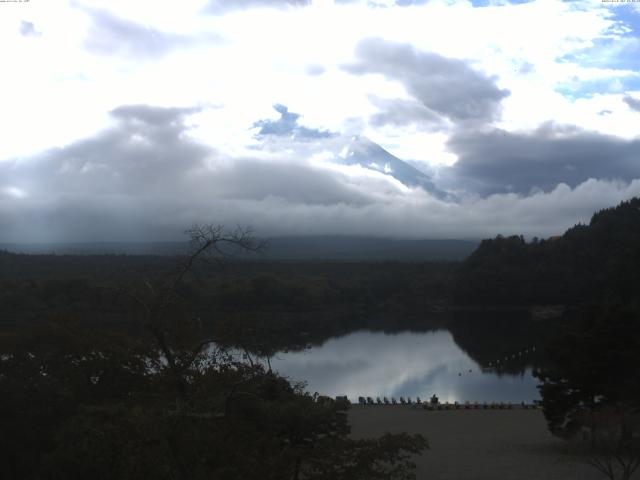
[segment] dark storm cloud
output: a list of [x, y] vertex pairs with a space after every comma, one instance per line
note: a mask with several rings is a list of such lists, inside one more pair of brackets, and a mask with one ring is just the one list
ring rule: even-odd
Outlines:
[[210, 0], [205, 8], [205, 12], [213, 14], [223, 14], [230, 11], [254, 8], [284, 8], [294, 6], [305, 6], [311, 4], [311, 0]]
[[37, 36], [40, 34], [36, 31], [35, 26], [32, 22], [26, 21], [21, 21], [19, 31], [21, 35], [26, 37], [29, 36]]
[[631, 109], [635, 111], [640, 112], [640, 100], [634, 98], [628, 95], [623, 98], [623, 100]]
[[474, 70], [465, 61], [447, 58], [435, 53], [418, 51], [412, 45], [389, 42], [375, 38], [361, 41], [356, 49], [357, 62], [342, 67], [346, 71], [356, 75], [373, 74], [381, 74], [391, 80], [396, 80], [404, 84], [408, 92], [425, 107], [425, 120], [429, 121], [432, 116], [436, 114], [457, 123], [473, 123], [486, 122], [496, 119], [500, 112], [500, 102], [509, 95], [509, 91], [498, 88], [495, 83], [495, 79]]
[[496, 129], [488, 131], [461, 131], [451, 137], [447, 147], [460, 158], [449, 172], [455, 182], [464, 189], [486, 194], [512, 191], [526, 194], [533, 189], [551, 190], [561, 183], [574, 187], [591, 178], [629, 181], [640, 177], [640, 140], [626, 140], [594, 132], [585, 131], [575, 127], [560, 126], [548, 123], [529, 133], [511, 133]]
[[280, 114], [279, 120], [260, 120], [252, 124], [254, 128], [260, 128], [258, 135], [290, 136], [296, 139], [303, 140], [307, 140], [324, 138], [328, 138], [334, 136], [332, 132], [315, 129], [311, 129], [298, 124], [298, 120], [302, 115], [290, 112], [286, 106], [280, 104], [276, 104], [272, 107]]
[[[162, 57], [174, 49], [192, 45], [198, 40], [194, 37], [166, 32], [125, 19], [116, 16], [105, 10], [97, 9], [84, 6], [78, 8], [89, 14], [92, 22], [85, 43], [86, 48], [91, 52], [102, 55], [116, 55], [135, 58], [150, 59]], [[218, 37], [213, 34], [200, 40], [219, 41]]]

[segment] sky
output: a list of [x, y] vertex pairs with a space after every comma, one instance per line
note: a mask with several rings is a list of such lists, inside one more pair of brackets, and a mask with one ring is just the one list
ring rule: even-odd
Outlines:
[[183, 231], [195, 222], [250, 226], [261, 236], [329, 234], [413, 238], [480, 238], [516, 234], [542, 237], [559, 234], [577, 222], [587, 222], [594, 211], [640, 194], [640, 3], [587, 0], [469, 0], [135, 0], [25, 0], [0, 2], [0, 242], [157, 241], [181, 239]]

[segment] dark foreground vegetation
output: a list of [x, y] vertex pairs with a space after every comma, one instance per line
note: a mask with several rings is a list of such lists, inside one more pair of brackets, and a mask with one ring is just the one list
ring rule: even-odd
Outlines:
[[[425, 450], [425, 439], [401, 434], [364, 441], [350, 440], [344, 404], [305, 393], [303, 385], [292, 385], [254, 359], [268, 358], [278, 351], [303, 348], [360, 328], [390, 330], [448, 327], [457, 343], [482, 364], [536, 336], [549, 344], [537, 371], [544, 410], [551, 432], [565, 439], [587, 439], [586, 458], [607, 477], [628, 479], [639, 466], [640, 355], [640, 199], [595, 214], [588, 225], [576, 225], [561, 236], [543, 240], [501, 236], [485, 241], [463, 263], [409, 263], [289, 262], [205, 260], [205, 253], [227, 241], [241, 251], [257, 247], [243, 231], [230, 236], [222, 229], [191, 231], [194, 242], [190, 257], [106, 255], [90, 256], [18, 255], [0, 251], [0, 403], [2, 461], [10, 478], [403, 478], [412, 478], [411, 454]], [[244, 359], [228, 355], [229, 346], [244, 351]], [[531, 310], [554, 313], [532, 317]]]
[[[32, 296], [44, 302], [26, 313], [15, 307], [27, 299], [13, 296], [12, 312], [18, 315], [0, 336], [0, 421], [0, 458], [5, 478], [26, 479], [252, 479], [413, 479], [412, 455], [422, 452], [428, 444], [420, 435], [399, 434], [364, 440], [350, 439], [346, 413], [349, 404], [305, 393], [303, 385], [293, 385], [264, 366], [230, 356], [197, 315], [198, 305], [187, 281], [198, 259], [226, 243], [246, 250], [257, 248], [245, 231], [229, 235], [222, 228], [195, 228], [191, 232], [194, 250], [169, 276], [146, 279], [116, 288], [108, 283], [95, 287], [74, 279], [58, 284], [30, 285]], [[106, 320], [112, 315], [131, 322], [127, 328], [116, 328]], [[97, 305], [105, 316], [93, 322], [86, 320]]]
[[[443, 313], [448, 303], [456, 264], [383, 262], [379, 263], [311, 262], [237, 262], [200, 259], [176, 287], [176, 293], [206, 330], [224, 344], [245, 347], [250, 351], [266, 355], [277, 351], [303, 348], [360, 328], [389, 329], [434, 327], [443, 321]], [[20, 255], [0, 253], [0, 329], [19, 328], [55, 315], [82, 319], [82, 324], [135, 332], [139, 327], [136, 317], [136, 303], [126, 292], [132, 289], [145, 290], [145, 283], [162, 279], [182, 265], [185, 257], [167, 257], [111, 255], [90, 256]]]

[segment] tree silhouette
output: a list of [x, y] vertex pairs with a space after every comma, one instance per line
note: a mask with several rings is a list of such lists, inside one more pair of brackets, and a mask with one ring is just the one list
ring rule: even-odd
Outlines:
[[0, 418], [3, 428], [0, 438], [0, 460], [7, 478], [39, 479], [212, 479], [414, 479], [412, 457], [427, 448], [426, 440], [418, 435], [387, 435], [375, 440], [354, 440], [350, 438], [346, 403], [321, 399], [256, 363], [251, 364], [217, 346], [216, 338], [208, 336], [191, 307], [186, 281], [209, 252], [223, 258], [238, 250], [257, 249], [261, 247], [245, 229], [229, 233], [221, 227], [195, 227], [188, 231], [193, 241], [192, 249], [171, 274], [162, 278], [148, 278], [120, 290], [119, 300], [129, 302], [139, 320], [141, 335], [99, 329], [80, 319], [61, 314], [47, 322], [40, 322], [1, 334], [0, 343]]
[[620, 478], [627, 480], [640, 465], [640, 444], [636, 434], [640, 431], [640, 385], [637, 378], [637, 366], [640, 361], [640, 312], [635, 307], [595, 307], [574, 309], [567, 315], [564, 333], [548, 347], [549, 365], [535, 374], [542, 382], [539, 387], [542, 398], [543, 411], [552, 434], [567, 439], [581, 438], [589, 444], [587, 462], [612, 479]]

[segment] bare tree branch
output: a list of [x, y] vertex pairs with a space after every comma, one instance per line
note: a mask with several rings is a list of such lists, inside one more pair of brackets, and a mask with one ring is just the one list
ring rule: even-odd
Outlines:
[[[235, 230], [231, 231], [226, 230], [224, 226], [217, 224], [201, 225], [195, 224], [184, 233], [190, 237], [191, 251], [174, 274], [156, 288], [147, 278], [144, 282], [150, 299], [146, 300], [129, 289], [123, 289], [124, 293], [143, 309], [145, 318], [142, 324], [152, 335], [161, 354], [165, 359], [170, 370], [174, 376], [179, 395], [183, 400], [186, 395], [187, 382], [184, 376], [185, 372], [189, 370], [207, 345], [214, 343], [213, 339], [202, 340], [184, 357], [178, 356], [167, 340], [168, 331], [164, 319], [168, 310], [176, 301], [178, 297], [177, 289], [188, 274], [193, 272], [194, 265], [198, 260], [210, 255], [216, 259], [233, 257], [237, 252], [262, 252], [267, 246], [266, 242], [257, 240], [250, 228], [237, 226]], [[253, 367], [253, 362], [245, 348], [249, 362]]]

